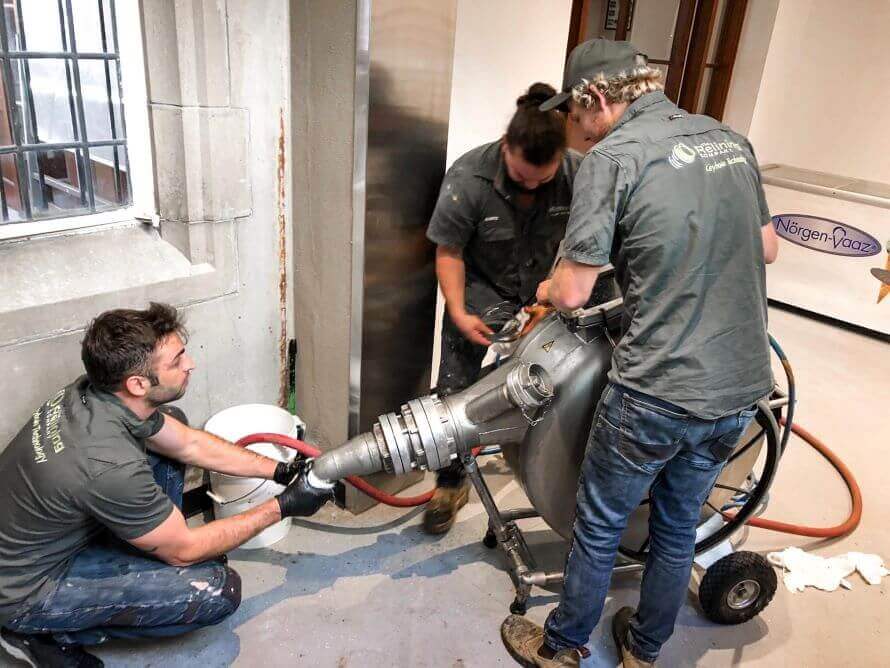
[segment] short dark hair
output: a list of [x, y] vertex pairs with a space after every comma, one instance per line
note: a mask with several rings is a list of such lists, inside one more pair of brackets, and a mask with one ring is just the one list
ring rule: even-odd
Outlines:
[[538, 82], [531, 85], [525, 94], [516, 100], [517, 108], [508, 126], [506, 134], [506, 142], [511, 149], [520, 149], [525, 160], [535, 166], [542, 166], [550, 163], [562, 151], [567, 147], [565, 117], [556, 110], [540, 111], [538, 106], [556, 94], [555, 88], [547, 84]]
[[153, 357], [157, 347], [163, 339], [175, 333], [186, 339], [187, 332], [180, 314], [170, 305], [152, 302], [147, 310], [120, 309], [103, 312], [87, 326], [82, 343], [81, 357], [89, 380], [96, 388], [109, 392], [120, 390], [127, 377], [137, 375], [145, 376], [157, 384], [157, 377], [153, 370]]

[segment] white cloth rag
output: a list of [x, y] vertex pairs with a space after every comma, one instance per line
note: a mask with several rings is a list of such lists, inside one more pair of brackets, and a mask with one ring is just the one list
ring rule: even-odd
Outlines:
[[[499, 342], [493, 343], [490, 347], [490, 351], [502, 358], [510, 357], [522, 339], [518, 338], [512, 341]], [[518, 331], [521, 331], [531, 317], [524, 309], [520, 309], [520, 311], [516, 313], [511, 321], [504, 325], [503, 330], [512, 324], [512, 320], [516, 320], [519, 322]]]
[[796, 547], [789, 547], [782, 551], [769, 553], [766, 558], [775, 566], [783, 569], [784, 573], [783, 580], [787, 589], [793, 592], [799, 592], [810, 586], [826, 591], [834, 591], [840, 586], [850, 590], [853, 586], [846, 578], [857, 570], [869, 585], [880, 584], [882, 577], [890, 574], [880, 555], [855, 552], [851, 552], [838, 556], [827, 558], [808, 553]]

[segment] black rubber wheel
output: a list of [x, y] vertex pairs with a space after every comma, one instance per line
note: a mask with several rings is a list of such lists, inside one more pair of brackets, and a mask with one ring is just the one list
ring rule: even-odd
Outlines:
[[711, 565], [706, 571], [699, 589], [699, 602], [707, 618], [715, 623], [724, 624], [741, 624], [755, 617], [770, 603], [777, 589], [777, 577], [774, 569], [764, 556], [751, 552], [742, 551], [730, 554]]
[[485, 547], [489, 549], [493, 549], [497, 547], [498, 543], [497, 537], [495, 533], [490, 529], [489, 529], [483, 538], [482, 542]]
[[527, 613], [527, 605], [525, 602], [521, 602], [517, 599], [513, 599], [515, 600], [510, 604], [509, 609], [511, 613], [523, 616]]

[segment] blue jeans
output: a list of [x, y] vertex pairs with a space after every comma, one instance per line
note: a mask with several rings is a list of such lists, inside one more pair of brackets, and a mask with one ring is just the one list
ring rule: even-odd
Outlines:
[[695, 535], [702, 507], [726, 461], [756, 412], [753, 408], [713, 420], [698, 419], [677, 406], [611, 383], [605, 390], [597, 409], [580, 477], [572, 545], [567, 560], [564, 589], [559, 606], [550, 613], [545, 625], [546, 644], [557, 650], [586, 644], [602, 613], [620, 539], [630, 515], [648, 494], [650, 498], [649, 551], [642, 582], [639, 607], [629, 626], [628, 645], [634, 655], [645, 661], [654, 661], [664, 643], [670, 638], [688, 587], [694, 553]]
[[[111, 638], [138, 638], [176, 635], [219, 622], [233, 613], [240, 603], [241, 585], [239, 575], [219, 560], [208, 561], [182, 568], [174, 567], [152, 558], [108, 534], [75, 555], [53, 593], [48, 597], [25, 606], [5, 625], [13, 631], [29, 634], [51, 634], [61, 644], [94, 645]], [[178, 508], [182, 507], [185, 465], [149, 452], [155, 480]]]

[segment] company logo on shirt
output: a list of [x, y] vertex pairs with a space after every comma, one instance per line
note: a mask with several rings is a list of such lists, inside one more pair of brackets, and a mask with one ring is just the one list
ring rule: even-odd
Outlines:
[[[54, 397], [35, 412], [32, 417], [32, 444], [36, 464], [47, 462], [46, 446], [52, 446], [53, 452], [58, 453], [64, 450], [65, 446], [60, 434], [60, 424], [63, 414], [62, 402], [64, 398], [64, 390], [60, 390]], [[43, 424], [43, 431], [41, 434], [41, 424]]]
[[670, 164], [676, 169], [680, 169], [687, 165], [691, 164], [696, 159], [696, 151], [681, 141], [674, 145], [674, 146], [668, 159]]
[[705, 159], [710, 158], [717, 158], [729, 154], [742, 154], [742, 146], [736, 142], [727, 140], [718, 142], [703, 142], [695, 146], [695, 150], [701, 158]]
[[837, 255], [853, 257], [866, 257], [876, 255], [881, 252], [881, 246], [877, 239], [865, 232], [849, 225], [828, 219], [802, 214], [782, 214], [771, 217], [778, 235], [783, 238], [797, 245], [821, 252]]
[[679, 169], [693, 163], [696, 159], [700, 159], [706, 172], [711, 174], [730, 166], [740, 164], [744, 165], [748, 163], [748, 159], [745, 154], [742, 145], [736, 142], [727, 140], [727, 141], [714, 142], [708, 141], [699, 143], [691, 147], [681, 142], [677, 143], [672, 150], [669, 161], [674, 168]]

